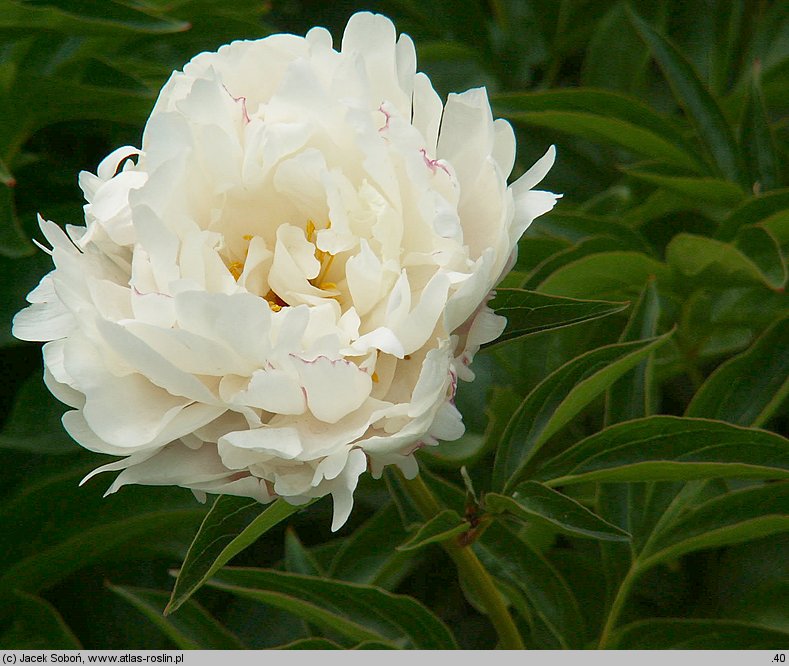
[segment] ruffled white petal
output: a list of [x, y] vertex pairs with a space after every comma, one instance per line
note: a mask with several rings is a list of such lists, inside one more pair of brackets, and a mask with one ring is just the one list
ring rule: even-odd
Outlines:
[[123, 457], [96, 470], [120, 472], [108, 493], [128, 484], [179, 485], [204, 498], [206, 493], [227, 493], [266, 502], [281, 496], [294, 505], [331, 494], [334, 505], [333, 531], [347, 521], [360, 474], [396, 464], [409, 479], [418, 473], [417, 449], [461, 436], [465, 427], [453, 401], [458, 379], [473, 379], [469, 366], [479, 347], [500, 335], [505, 321], [486, 306], [492, 290], [514, 259], [518, 238], [532, 221], [555, 206], [557, 194], [534, 190], [555, 161], [553, 148], [509, 188], [506, 183], [515, 159], [515, 136], [508, 122], [494, 119], [483, 87], [450, 97], [444, 106], [427, 76], [417, 71], [415, 44], [385, 17], [363, 11], [350, 18], [338, 51], [326, 29], [233, 43], [197, 56], [165, 83], [145, 128], [141, 149], [123, 146], [78, 179], [86, 200], [84, 226], [62, 227], [38, 218], [55, 267], [28, 296], [30, 306], [15, 316], [13, 333], [21, 339], [44, 341], [45, 383], [53, 394], [72, 408], [63, 417], [64, 427], [85, 449]]

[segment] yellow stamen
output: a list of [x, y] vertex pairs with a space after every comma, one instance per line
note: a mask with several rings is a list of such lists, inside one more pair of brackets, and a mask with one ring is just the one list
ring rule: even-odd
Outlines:
[[377, 372], [373, 372], [371, 376], [371, 378], [374, 383], [378, 383], [379, 382], [379, 378], [377, 374]]
[[319, 284], [323, 283], [332, 265], [335, 255], [328, 253], [324, 253], [328, 256], [328, 260], [324, 263], [323, 259], [318, 259], [321, 263], [321, 268], [320, 272], [315, 281]]
[[229, 271], [236, 281], [238, 281], [243, 273], [244, 266], [243, 262], [233, 261], [227, 266]]
[[336, 290], [336, 284], [332, 282], [323, 282], [319, 284], [319, 289], [324, 290]]
[[275, 302], [270, 300], [267, 301], [267, 302], [270, 308], [273, 312], [278, 312], [283, 308]]
[[242, 238], [247, 241], [251, 241], [253, 239], [253, 235], [249, 234], [247, 234], [242, 237]]
[[314, 223], [312, 220], [308, 220], [306, 226], [306, 237], [309, 242], [313, 242], [313, 237], [315, 233], [316, 228]]

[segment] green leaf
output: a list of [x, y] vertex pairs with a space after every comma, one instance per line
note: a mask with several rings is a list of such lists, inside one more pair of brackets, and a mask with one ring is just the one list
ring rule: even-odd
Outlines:
[[308, 575], [321, 576], [326, 576], [317, 561], [313, 555], [303, 544], [292, 527], [289, 526], [285, 532], [285, 552], [284, 563], [286, 571]]
[[562, 649], [582, 647], [584, 641], [585, 627], [578, 604], [569, 585], [555, 568], [518, 534], [497, 522], [493, 522], [472, 547], [487, 570], [523, 596], [529, 608], [541, 621]]
[[579, 298], [591, 298], [605, 300], [614, 300], [623, 298], [636, 298], [647, 281], [652, 277], [656, 278], [661, 286], [670, 284], [670, 274], [666, 265], [641, 253], [635, 252], [607, 252], [588, 256], [566, 265], [560, 268], [547, 278], [537, 287], [538, 291], [560, 296]]
[[178, 574], [170, 600], [164, 611], [166, 615], [174, 612], [219, 569], [236, 555], [253, 543], [266, 532], [302, 508], [279, 499], [261, 511], [261, 505], [256, 500], [221, 495], [215, 501], [202, 523], [190, 546], [183, 564]]
[[771, 650], [782, 649], [789, 641], [789, 634], [758, 625], [728, 620], [675, 618], [654, 618], [631, 623], [618, 630], [609, 647], [626, 650], [674, 649], [679, 650]]
[[760, 226], [741, 228], [735, 239], [734, 244], [759, 270], [767, 286], [776, 290], [782, 290], [786, 287], [787, 279], [787, 266], [779, 245], [775, 238], [764, 228]]
[[437, 447], [427, 447], [420, 452], [423, 457], [429, 458], [430, 462], [445, 467], [458, 468], [465, 465], [472, 465], [484, 455], [488, 450], [485, 436], [468, 430], [459, 439], [449, 442], [443, 442]]
[[163, 591], [107, 584], [108, 589], [130, 604], [145, 616], [173, 642], [177, 648], [184, 650], [223, 650], [244, 649], [244, 646], [239, 639], [223, 626], [195, 601], [190, 600], [185, 603], [176, 617], [164, 617], [163, 612], [169, 598], [169, 593]]
[[734, 544], [789, 530], [789, 482], [780, 482], [733, 491], [707, 501], [685, 513], [670, 527], [649, 543], [640, 556], [638, 568], [643, 570], [694, 551]]
[[102, 498], [104, 487], [94, 483], [79, 488], [79, 482], [95, 465], [95, 461], [86, 466], [84, 456], [77, 463], [57, 458], [53, 465], [58, 471], [38, 478], [28, 469], [25, 480], [14, 495], [5, 498], [0, 511], [0, 523], [4, 530], [4, 542], [0, 554], [0, 614], [6, 611], [11, 591], [16, 589], [34, 593], [57, 584], [75, 572], [100, 562], [146, 559], [155, 556], [175, 557], [173, 543], [196, 527], [204, 511], [184, 489], [130, 487], [108, 498]]
[[45, 30], [86, 35], [119, 35], [133, 33], [159, 34], [184, 31], [190, 28], [189, 23], [164, 17], [159, 17], [115, 0], [50, 0], [45, 3], [20, 0], [0, 0], [0, 28], [28, 30]]
[[499, 314], [507, 318], [507, 325], [502, 335], [489, 346], [493, 346], [533, 334], [597, 319], [619, 312], [628, 307], [628, 303], [616, 303], [597, 301], [589, 301], [552, 296], [522, 289], [500, 289], [496, 289], [496, 296], [489, 305]]
[[401, 551], [417, 550], [429, 544], [434, 544], [442, 542], [464, 533], [470, 528], [469, 524], [454, 511], [447, 508], [436, 515], [417, 529], [413, 535], [397, 548]]
[[537, 285], [563, 266], [586, 256], [605, 252], [622, 251], [630, 249], [619, 241], [607, 236], [592, 236], [581, 241], [572, 247], [562, 250], [547, 258], [533, 268], [521, 285], [528, 288]]
[[740, 203], [745, 197], [743, 190], [732, 182], [718, 178], [685, 176], [670, 174], [642, 167], [621, 167], [627, 175], [652, 184], [697, 202], [700, 201], [727, 207]]
[[[775, 290], [782, 287], [774, 282], [781, 267], [777, 269], [764, 265], [772, 259], [780, 258], [780, 252], [771, 236], [761, 229], [749, 228], [743, 247], [692, 234], [680, 233], [673, 238], [666, 249], [666, 259], [670, 266], [679, 273], [697, 284], [716, 286], [723, 284], [730, 285], [739, 285], [762, 284]], [[759, 258], [746, 255], [744, 249], [753, 252], [760, 252]], [[758, 238], [750, 236], [758, 233]]]
[[518, 254], [517, 261], [513, 270], [523, 274], [527, 273], [540, 263], [557, 252], [566, 249], [572, 245], [568, 241], [550, 236], [540, 236], [524, 235], [520, 240], [518, 246]]
[[748, 198], [723, 221], [720, 226], [715, 238], [722, 241], [730, 241], [734, 239], [740, 228], [746, 225], [753, 225], [761, 222], [789, 208], [789, 188], [770, 192], [762, 196]]
[[3, 185], [10, 189], [16, 185], [16, 180], [6, 162], [0, 157], [0, 185]]
[[[646, 416], [651, 413], [653, 376], [652, 367], [653, 355], [650, 355], [637, 366], [613, 383], [606, 394], [605, 421], [607, 425], [618, 422]], [[660, 301], [654, 280], [649, 280], [643, 290], [632, 312], [627, 325], [620, 338], [620, 342], [625, 342], [649, 338], [656, 336], [660, 312]]]
[[628, 533], [604, 520], [576, 501], [554, 490], [536, 482], [525, 482], [516, 488], [511, 497], [494, 493], [485, 494], [485, 509], [493, 513], [506, 513], [526, 522], [538, 522], [546, 524], [569, 536], [581, 537], [612, 541], [627, 541], [629, 537]]
[[537, 111], [510, 113], [505, 116], [515, 122], [567, 133], [597, 142], [614, 144], [627, 149], [636, 154], [647, 158], [661, 161], [684, 170], [699, 171], [698, 162], [687, 153], [659, 136], [640, 126], [631, 124], [615, 118], [574, 111]]
[[703, 164], [695, 156], [695, 151], [690, 147], [680, 131], [667, 117], [656, 112], [648, 105], [633, 97], [610, 91], [577, 88], [533, 93], [511, 93], [492, 95], [492, 102], [496, 114], [521, 122], [566, 132], [592, 140], [610, 142], [649, 158], [658, 159], [692, 171], [704, 170]]
[[334, 557], [329, 568], [329, 577], [352, 582], [373, 585], [387, 589], [392, 589], [411, 572], [413, 554], [400, 552], [395, 549], [407, 536], [407, 532], [402, 527], [394, 504], [388, 502], [370, 518], [349, 535]]
[[353, 641], [376, 641], [420, 649], [452, 649], [458, 647], [448, 628], [430, 611], [416, 600], [408, 596], [396, 595], [375, 587], [262, 569], [236, 568], [225, 568], [209, 581], [209, 585], [235, 595], [254, 600], [288, 611], [314, 625], [338, 632]]
[[0, 255], [9, 258], [19, 258], [29, 256], [34, 253], [34, 247], [26, 237], [19, 223], [16, 213], [14, 201], [13, 190], [7, 184], [0, 184]]
[[[650, 246], [639, 232], [626, 225], [607, 217], [576, 212], [566, 212], [554, 210], [544, 216], [540, 217], [539, 223], [530, 227], [525, 234], [527, 242], [537, 240], [534, 236], [558, 239], [571, 244], [575, 244], [596, 236], [604, 236], [617, 240], [629, 250], [638, 250], [647, 253], [651, 251]], [[556, 248], [556, 250], [567, 249], [565, 245]]]
[[686, 416], [717, 419], [745, 426], [761, 426], [771, 417], [789, 395], [789, 347], [785, 344], [789, 337], [789, 317], [774, 323], [749, 349], [725, 362], [712, 373], [694, 396], [686, 410]]
[[55, 607], [47, 601], [37, 596], [17, 591], [16, 595], [13, 624], [0, 637], [0, 649], [13, 650], [79, 650], [83, 647]]
[[44, 454], [65, 454], [74, 453], [79, 450], [75, 443], [62, 428], [61, 419], [65, 407], [48, 392], [38, 372], [23, 383], [17, 392], [12, 409], [0, 431], [0, 449], [5, 449]]
[[789, 441], [773, 432], [744, 428], [717, 421], [669, 416], [654, 416], [613, 425], [588, 437], [549, 461], [534, 476], [551, 487], [589, 481], [685, 480], [707, 478], [789, 478]]
[[661, 69], [673, 92], [676, 100], [685, 110], [688, 116], [695, 126], [699, 136], [710, 152], [721, 175], [731, 182], [745, 184], [745, 172], [741, 156], [730, 126], [716, 101], [704, 85], [690, 63], [680, 51], [646, 22], [628, 8], [629, 18]]
[[340, 650], [344, 649], [361, 650], [389, 650], [394, 648], [391, 644], [373, 641], [364, 641], [350, 648], [344, 648], [333, 641], [323, 638], [318, 638], [314, 637], [301, 639], [285, 645], [279, 646], [272, 649], [291, 650]]
[[[75, 120], [99, 120], [118, 121], [136, 125], [144, 123], [153, 107], [154, 98], [152, 94], [136, 92], [82, 83], [59, 77], [28, 74], [24, 78], [24, 85], [18, 92], [19, 98], [18, 109], [25, 109], [25, 121], [30, 124], [30, 132], [56, 123]], [[47, 104], [41, 104], [42, 99], [48, 100]]]
[[[581, 74], [582, 85], [587, 86], [620, 90], [624, 92], [632, 92], [641, 87], [648, 62], [648, 53], [627, 19], [623, 3], [615, 3], [602, 20], [597, 24], [588, 44]], [[611, 62], [617, 62], [616, 68], [611, 66]]]
[[740, 141], [749, 169], [754, 192], [759, 192], [777, 187], [781, 181], [779, 155], [774, 136], [770, 124], [760, 80], [760, 64], [756, 63], [752, 69], [750, 87], [740, 129]]
[[274, 649], [289, 650], [343, 650], [342, 646], [328, 639], [315, 637], [309, 638], [300, 639], [288, 644], [279, 646]]
[[528, 464], [544, 444], [594, 399], [605, 391], [613, 382], [638, 364], [654, 350], [667, 341], [669, 334], [651, 340], [623, 343], [602, 347], [582, 355], [568, 362], [543, 380], [524, 400], [513, 415], [502, 437], [494, 462], [493, 489], [512, 489], [522, 478]]

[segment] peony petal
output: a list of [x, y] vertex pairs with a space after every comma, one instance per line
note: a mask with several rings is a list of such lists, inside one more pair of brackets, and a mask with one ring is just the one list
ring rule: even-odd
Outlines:
[[45, 303], [35, 303], [16, 314], [13, 319], [12, 328], [12, 334], [19, 339], [29, 341], [45, 341], [66, 338], [76, 329], [77, 324], [73, 314], [58, 300]]
[[233, 448], [243, 449], [277, 456], [287, 460], [294, 458], [302, 451], [302, 444], [297, 430], [293, 428], [265, 426], [259, 429], [231, 432], [219, 439], [218, 445], [220, 453]]
[[427, 152], [432, 155], [437, 154], [438, 135], [443, 111], [443, 105], [439, 96], [436, 92], [427, 76], [421, 72], [416, 74], [414, 81], [413, 106], [413, 114], [412, 123], [415, 128], [420, 131], [424, 139]]
[[308, 407], [315, 417], [328, 423], [336, 423], [346, 415], [359, 408], [369, 395], [372, 388], [372, 381], [370, 376], [353, 363], [344, 359], [332, 360], [322, 355], [311, 361], [296, 357], [296, 369], [305, 392]]
[[[112, 322], [98, 320], [95, 325], [108, 347], [133, 368], [144, 375], [149, 384], [160, 387], [172, 395], [208, 403], [214, 403], [216, 398], [203, 382], [194, 376], [183, 370], [160, 354], [123, 326]], [[179, 402], [183, 399], [178, 397]]]
[[556, 156], [556, 148], [552, 145], [540, 159], [516, 181], [512, 184], [511, 188], [516, 199], [526, 192], [533, 189], [536, 185], [542, 181], [554, 164]]
[[331, 531], [335, 532], [343, 526], [350, 515], [353, 505], [353, 493], [358, 483], [358, 478], [367, 468], [367, 462], [366, 457], [360, 449], [354, 449], [349, 453], [346, 465], [341, 474], [331, 481], [331, 491], [334, 507]]
[[260, 408], [273, 413], [284, 414], [302, 414], [306, 409], [306, 398], [297, 377], [292, 376], [287, 372], [274, 368], [258, 370], [254, 372], [246, 389], [239, 392], [233, 397], [233, 401], [254, 407]]

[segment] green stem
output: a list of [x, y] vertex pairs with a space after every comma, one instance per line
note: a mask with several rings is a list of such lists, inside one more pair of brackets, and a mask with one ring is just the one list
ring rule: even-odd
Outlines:
[[[452, 538], [440, 544], [453, 560], [460, 576], [468, 587], [473, 590], [485, 610], [499, 637], [499, 648], [504, 649], [525, 649], [521, 636], [509, 612], [503, 596], [499, 591], [490, 575], [479, 560], [470, 546], [461, 546], [456, 539]], [[429, 519], [438, 514], [443, 508], [427, 486], [420, 475], [412, 480], [403, 480], [404, 487], [424, 518]]]
[[612, 632], [618, 621], [633, 584], [640, 573], [640, 569], [633, 564], [622, 581], [618, 589], [610, 610], [604, 627], [601, 634], [598, 646], [599, 649], [606, 649]]

